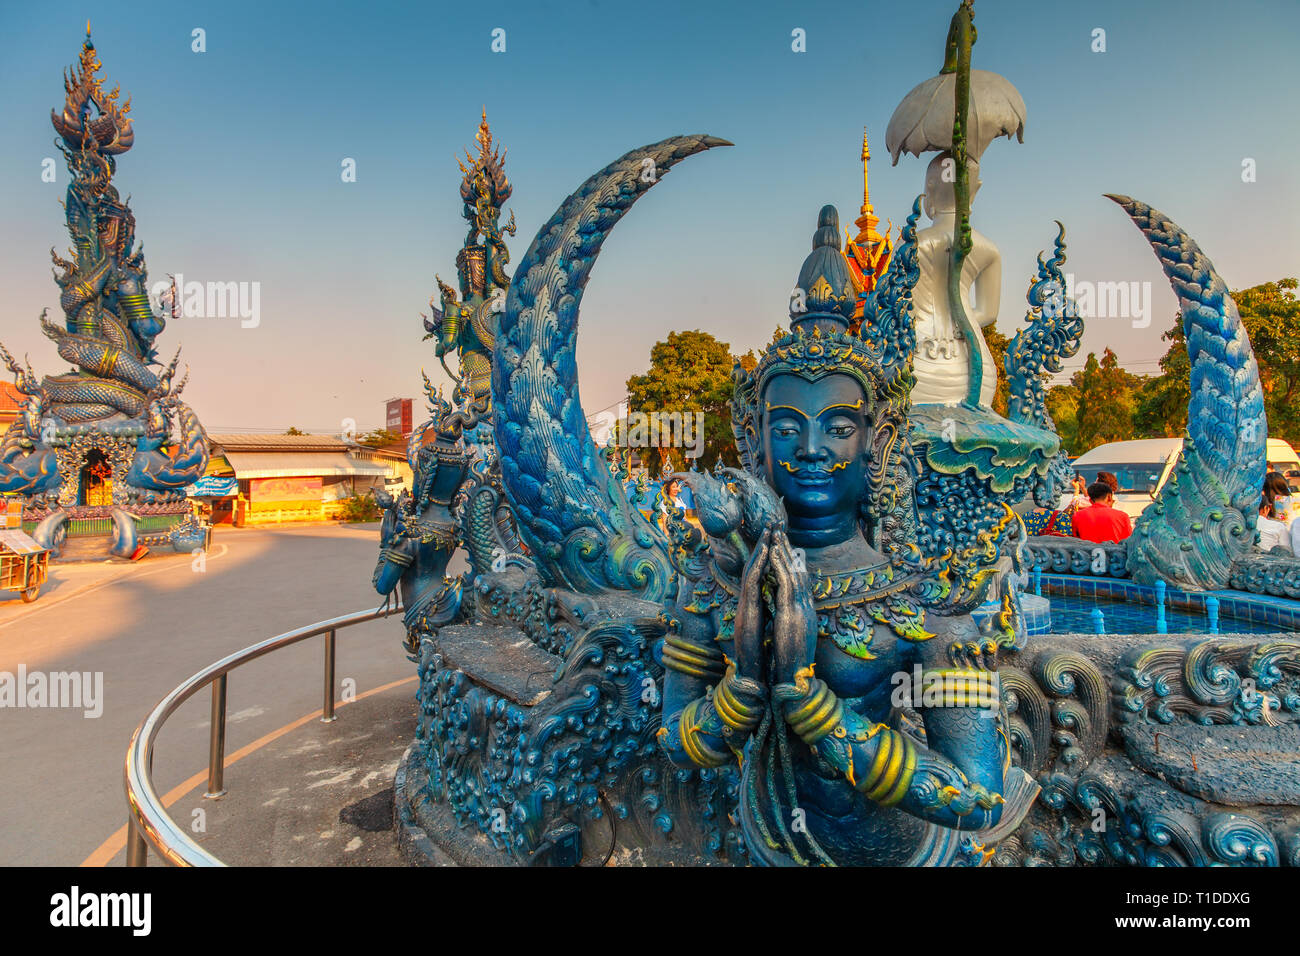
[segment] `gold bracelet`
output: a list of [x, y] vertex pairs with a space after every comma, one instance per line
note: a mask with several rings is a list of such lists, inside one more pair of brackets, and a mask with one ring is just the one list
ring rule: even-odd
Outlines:
[[662, 653], [663, 664], [668, 669], [694, 677], [716, 680], [721, 677], [724, 671], [724, 659], [721, 650], [715, 646], [701, 646], [676, 635], [670, 635], [665, 638]]
[[731, 754], [714, 750], [700, 737], [700, 727], [695, 718], [704, 699], [696, 699], [686, 706], [680, 717], [680, 737], [683, 749], [693, 762], [698, 766], [711, 768], [725, 765], [731, 761]]
[[[716, 688], [713, 697], [715, 708], [722, 721], [734, 731], [747, 732], [753, 729], [760, 721], [763, 711], [761, 686], [753, 680], [737, 678], [734, 665], [728, 667], [723, 679]], [[750, 702], [746, 703], [746, 697]]]
[[891, 728], [885, 728], [877, 735], [878, 749], [866, 775], [856, 788], [869, 798], [885, 807], [892, 806], [902, 800], [908, 790], [916, 768], [917, 756], [915, 748], [911, 741]]

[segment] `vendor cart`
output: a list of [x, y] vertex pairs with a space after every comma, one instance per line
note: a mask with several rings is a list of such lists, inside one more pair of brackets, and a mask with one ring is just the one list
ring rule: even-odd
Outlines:
[[0, 589], [20, 592], [22, 600], [27, 603], [35, 601], [38, 596], [41, 585], [47, 580], [49, 550], [42, 547], [22, 530], [13, 528], [0, 529]]

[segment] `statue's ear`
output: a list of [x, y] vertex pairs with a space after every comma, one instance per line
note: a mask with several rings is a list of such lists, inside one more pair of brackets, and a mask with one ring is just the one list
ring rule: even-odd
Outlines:
[[882, 416], [876, 424], [870, 446], [870, 459], [868, 469], [868, 480], [874, 489], [882, 486], [889, 466], [889, 462], [899, 435], [898, 423], [890, 416]]

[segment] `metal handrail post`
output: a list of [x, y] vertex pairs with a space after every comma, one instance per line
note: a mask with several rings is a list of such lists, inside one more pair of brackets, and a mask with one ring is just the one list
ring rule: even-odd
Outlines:
[[166, 866], [223, 866], [222, 861], [196, 843], [187, 831], [170, 817], [152, 779], [154, 743], [165, 721], [186, 701], [201, 691], [204, 686], [212, 685], [212, 717], [210, 731], [209, 795], [218, 796], [224, 793], [223, 784], [228, 672], [284, 647], [320, 636], [327, 636], [327, 703], [323, 712], [333, 716], [334, 646], [337, 630], [403, 613], [404, 609], [400, 601], [396, 605], [355, 612], [282, 633], [227, 656], [207, 666], [167, 694], [138, 726], [127, 749], [123, 778], [130, 823], [127, 828], [126, 853], [128, 866], [143, 866], [151, 849]]
[[325, 634], [324, 673], [324, 692], [321, 722], [326, 723], [332, 722], [336, 719], [334, 698], [335, 672], [336, 631], [332, 629]]
[[210, 753], [207, 791], [204, 796], [211, 799], [219, 798], [226, 793], [224, 786], [224, 757], [226, 730], [227, 690], [228, 674], [221, 674], [212, 681], [211, 717], [210, 722]]
[[128, 818], [128, 828], [126, 854], [126, 866], [131, 867], [143, 867], [147, 865], [147, 854], [148, 848], [146, 840], [140, 831], [132, 814]]

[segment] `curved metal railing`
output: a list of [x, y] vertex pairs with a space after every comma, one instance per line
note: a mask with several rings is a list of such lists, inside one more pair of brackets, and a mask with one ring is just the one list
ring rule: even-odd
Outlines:
[[188, 699], [210, 684], [212, 688], [208, 781], [207, 797], [220, 797], [223, 793], [226, 714], [227, 674], [244, 664], [282, 648], [319, 636], [325, 635], [323, 708], [321, 722], [334, 721], [335, 645], [337, 631], [402, 612], [400, 601], [395, 606], [352, 613], [286, 632], [231, 654], [199, 671], [164, 697], [134, 732], [127, 752], [124, 773], [125, 793], [128, 806], [127, 866], [145, 866], [149, 845], [169, 864], [180, 866], [222, 866], [226, 865], [194, 841], [168, 814], [151, 778], [154, 744], [166, 720]]

